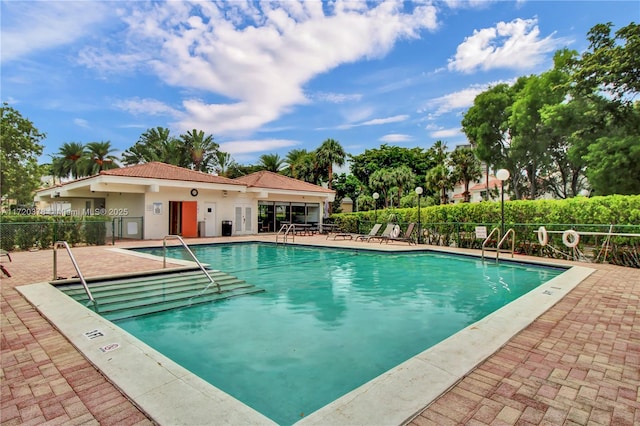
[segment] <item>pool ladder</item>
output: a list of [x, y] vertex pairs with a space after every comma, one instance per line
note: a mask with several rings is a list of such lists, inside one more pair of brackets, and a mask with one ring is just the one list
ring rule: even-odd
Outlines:
[[58, 279], [57, 274], [57, 250], [60, 245], [65, 248], [77, 273], [79, 279], [82, 284], [87, 295], [91, 303], [96, 304], [96, 302], [90, 291], [86, 281], [82, 273], [76, 260], [71, 251], [70, 247], [66, 241], [56, 241], [54, 245], [53, 256], [53, 279], [54, 281]]
[[280, 229], [276, 235], [276, 244], [278, 243], [279, 237], [282, 233], [283, 235], [283, 245], [287, 242], [289, 234], [291, 236], [293, 243], [295, 240], [295, 225], [293, 224], [283, 224]]
[[205, 289], [206, 290], [212, 285], [216, 284], [219, 294], [221, 291], [219, 283], [215, 282], [206, 269], [197, 258], [188, 246], [184, 241], [181, 236], [175, 235], [166, 235], [163, 240], [163, 268], [166, 268], [166, 256], [167, 248], [166, 243], [168, 239], [177, 239], [195, 262], [208, 279], [210, 282]]
[[[496, 227], [492, 230], [488, 236], [484, 241], [482, 245], [482, 260], [484, 261], [484, 257], [485, 250], [496, 250], [496, 263], [498, 263], [501, 250], [502, 246], [509, 236], [511, 236], [511, 249], [510, 251], [512, 259], [514, 257], [515, 245], [515, 230], [512, 228], [508, 229], [504, 236], [500, 239], [500, 229]], [[495, 233], [497, 234], [499, 241], [495, 249], [485, 247]]]

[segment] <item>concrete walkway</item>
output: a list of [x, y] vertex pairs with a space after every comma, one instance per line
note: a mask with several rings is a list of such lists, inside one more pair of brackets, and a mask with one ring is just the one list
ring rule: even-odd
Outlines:
[[[468, 375], [411, 421], [412, 425], [496, 424], [560, 424], [627, 425], [640, 424], [640, 270], [603, 265], [588, 265], [598, 269], [566, 297]], [[1, 279], [1, 350], [1, 405], [0, 420], [2, 425], [35, 424], [88, 424], [117, 425], [153, 424], [150, 420], [95, 369], [85, 358], [13, 288], [20, 285], [51, 280], [52, 276], [52, 250], [14, 253], [10, 264], [4, 256], [2, 262], [13, 276]], [[73, 248], [74, 254], [86, 277], [160, 269], [161, 262], [126, 255], [109, 250], [112, 246]], [[356, 244], [346, 241], [326, 240], [324, 236], [296, 237], [296, 242], [347, 247]], [[58, 275], [70, 277], [76, 274], [65, 254], [60, 253]], [[117, 243], [116, 247], [156, 245], [160, 242]], [[406, 244], [391, 244], [388, 249], [407, 249]], [[207, 240], [189, 240], [190, 244]]]

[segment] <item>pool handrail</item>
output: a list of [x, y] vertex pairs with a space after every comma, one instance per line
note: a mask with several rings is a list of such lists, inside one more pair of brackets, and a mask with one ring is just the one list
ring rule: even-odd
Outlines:
[[278, 243], [278, 239], [280, 234], [284, 231], [283, 240], [283, 244], [287, 242], [287, 235], [291, 234], [292, 238], [292, 241], [295, 242], [295, 224], [282, 224], [282, 225], [279, 231], [277, 232], [276, 237], [276, 244]]
[[489, 242], [494, 233], [497, 233], [497, 238], [499, 241], [501, 236], [500, 233], [500, 228], [497, 227], [492, 229], [492, 230], [483, 242], [482, 247], [482, 253], [481, 257], [484, 262], [484, 254], [487, 243]]
[[166, 235], [163, 239], [163, 268], [166, 268], [166, 258], [167, 244], [166, 246], [167, 239], [177, 239], [185, 249], [201, 270], [206, 276], [210, 282], [207, 288], [212, 284], [216, 284], [219, 294], [221, 291], [220, 284], [213, 280], [213, 279], [195, 255], [184, 241], [181, 236], [177, 235]]
[[514, 256], [515, 244], [516, 237], [515, 234], [515, 229], [511, 228], [507, 230], [507, 231], [500, 241], [497, 246], [497, 249], [496, 262], [498, 262], [500, 252], [500, 248], [501, 248], [503, 243], [505, 242], [510, 234], [512, 235], [511, 244], [511, 258], [515, 257]]
[[87, 295], [90, 301], [95, 305], [96, 302], [90, 291], [86, 281], [82, 273], [76, 260], [71, 251], [70, 247], [66, 241], [56, 241], [54, 245], [53, 252], [53, 280], [57, 280], [57, 248], [61, 245], [65, 248], [77, 273], [79, 279], [82, 284]]

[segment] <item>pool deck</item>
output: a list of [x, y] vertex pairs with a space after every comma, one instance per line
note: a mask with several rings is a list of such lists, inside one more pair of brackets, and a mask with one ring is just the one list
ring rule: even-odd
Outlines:
[[[411, 425], [504, 424], [574, 424], [631, 425], [640, 423], [640, 273], [639, 269], [545, 259], [546, 262], [590, 267], [596, 270], [560, 301], [514, 337], [410, 421]], [[45, 424], [84, 424], [119, 425], [154, 424], [114, 386], [14, 288], [18, 286], [51, 280], [52, 276], [52, 250], [12, 253], [12, 263], [4, 256], [1, 260], [13, 277], [1, 279], [1, 394], [0, 421], [2, 425]], [[72, 250], [86, 277], [160, 269], [161, 262], [119, 253], [110, 246], [79, 247]], [[341, 247], [381, 247], [378, 243], [334, 241], [323, 236], [295, 237], [296, 243], [326, 245]], [[187, 240], [188, 244], [248, 240], [275, 241], [275, 236], [259, 236]], [[66, 255], [60, 252], [58, 275], [69, 277], [76, 275]], [[117, 242], [115, 248], [160, 245], [159, 241]], [[381, 246], [389, 250], [407, 250], [407, 243], [395, 243]], [[474, 251], [425, 246], [446, 251], [478, 253]], [[425, 408], [430, 402], [424, 395], [416, 394], [415, 399], [424, 401]], [[524, 260], [533, 258], [515, 256]]]

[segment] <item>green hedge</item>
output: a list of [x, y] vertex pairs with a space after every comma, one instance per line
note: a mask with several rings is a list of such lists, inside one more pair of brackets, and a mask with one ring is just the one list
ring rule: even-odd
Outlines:
[[[613, 195], [602, 197], [579, 197], [563, 200], [505, 201], [504, 205], [505, 227], [514, 229], [516, 233], [516, 250], [525, 254], [550, 257], [563, 257], [568, 249], [563, 246], [560, 232], [569, 229], [585, 232], [608, 232], [613, 224], [612, 232], [640, 234], [640, 195], [627, 196]], [[486, 226], [488, 231], [501, 225], [501, 202], [468, 203], [422, 207], [419, 212], [424, 241], [429, 244], [444, 245], [456, 245], [460, 247], [481, 248], [482, 242], [472, 235], [476, 226]], [[611, 239], [611, 250], [600, 253], [605, 236], [582, 236], [578, 248], [597, 261], [605, 261], [626, 266], [640, 267], [640, 257], [638, 253], [640, 239], [636, 237], [615, 237]], [[374, 223], [397, 222], [402, 225], [412, 222], [418, 222], [418, 207], [413, 208], [395, 209], [339, 214], [332, 215], [332, 220], [347, 232], [366, 233]], [[544, 225], [551, 233], [549, 246], [540, 247], [535, 230]], [[553, 249], [553, 247], [565, 248], [565, 253]]]
[[107, 227], [111, 220], [108, 216], [49, 216], [27, 215], [0, 215], [0, 247], [4, 250], [10, 251], [16, 249], [47, 248], [52, 246], [55, 241], [63, 240], [72, 245], [84, 244], [91, 245], [102, 245], [106, 244]]

